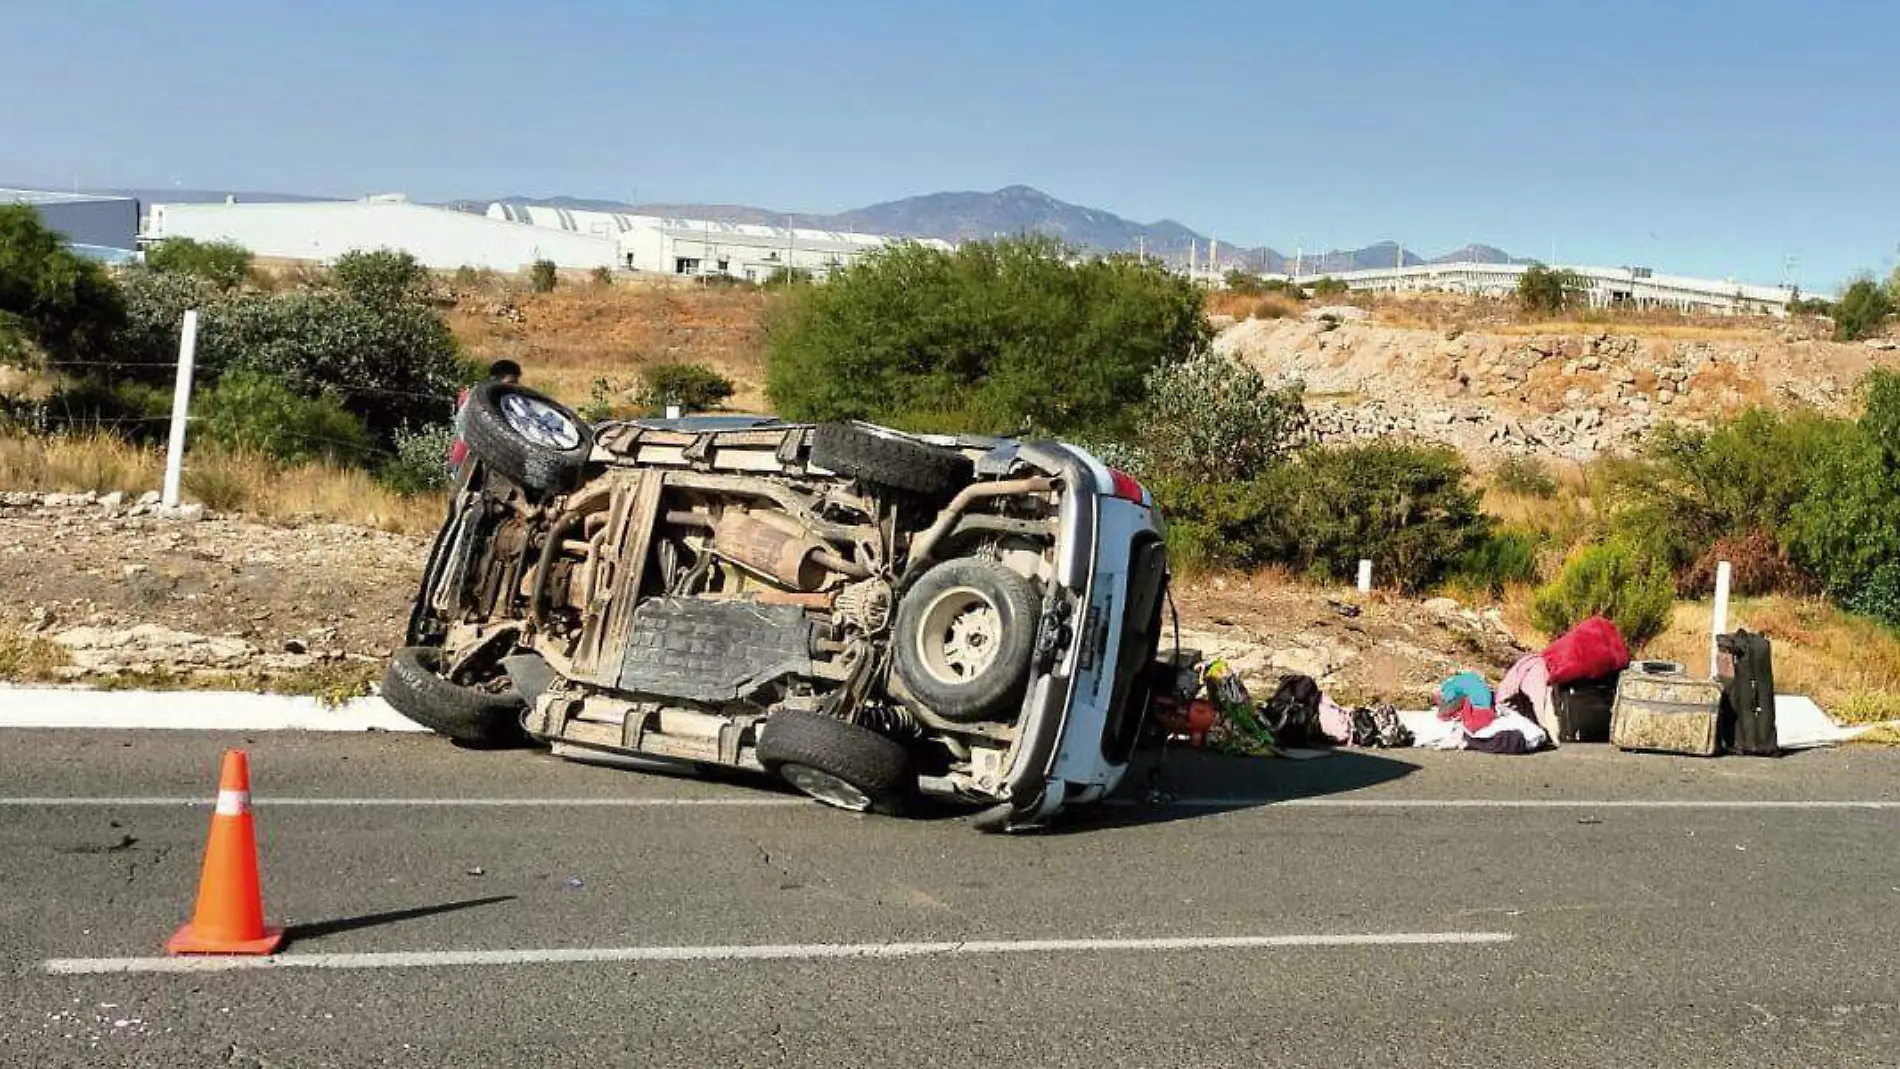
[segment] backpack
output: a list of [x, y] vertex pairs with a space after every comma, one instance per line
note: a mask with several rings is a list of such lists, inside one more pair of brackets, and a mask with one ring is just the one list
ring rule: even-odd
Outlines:
[[1279, 745], [1305, 745], [1317, 742], [1329, 742], [1319, 726], [1321, 691], [1316, 681], [1306, 675], [1291, 675], [1283, 678], [1274, 695], [1259, 707], [1259, 715]]
[[1408, 748], [1414, 745], [1415, 738], [1399, 719], [1396, 710], [1389, 703], [1373, 707], [1357, 707], [1352, 712], [1352, 744], [1356, 746], [1378, 748]]

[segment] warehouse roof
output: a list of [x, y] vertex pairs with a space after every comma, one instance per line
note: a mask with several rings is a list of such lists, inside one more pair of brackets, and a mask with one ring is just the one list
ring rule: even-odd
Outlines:
[[89, 194], [4, 188], [0, 188], [0, 203], [20, 203], [34, 205], [88, 202], [122, 201], [133, 199], [129, 197], [106, 196]]

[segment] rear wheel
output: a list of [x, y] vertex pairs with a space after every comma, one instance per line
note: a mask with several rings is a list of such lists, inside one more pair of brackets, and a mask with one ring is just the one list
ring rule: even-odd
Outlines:
[[758, 759], [767, 768], [804, 793], [830, 806], [857, 812], [897, 813], [904, 807], [914, 782], [910, 756], [904, 745], [876, 731], [808, 710], [783, 710], [773, 714], [761, 729], [758, 742]]

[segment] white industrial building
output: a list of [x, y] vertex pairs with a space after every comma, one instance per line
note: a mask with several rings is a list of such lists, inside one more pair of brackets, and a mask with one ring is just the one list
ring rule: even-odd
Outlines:
[[513, 272], [545, 259], [567, 269], [611, 268], [619, 262], [619, 245], [612, 239], [497, 220], [466, 212], [411, 203], [396, 195], [346, 202], [162, 204], [153, 205], [144, 237], [148, 242], [174, 238], [234, 242], [260, 257], [331, 262], [346, 252], [387, 248], [405, 250], [428, 268], [452, 269], [464, 266]]
[[601, 268], [690, 276], [718, 275], [763, 282], [778, 268], [790, 266], [820, 277], [857, 261], [894, 239], [875, 235], [763, 226], [496, 203], [484, 215], [413, 203], [398, 194], [345, 202], [154, 204], [142, 238], [149, 243], [171, 238], [233, 242], [261, 257], [329, 262], [350, 251], [390, 248], [406, 251], [429, 268], [452, 269], [464, 266], [514, 272], [542, 259], [574, 271]]
[[[765, 281], [777, 268], [792, 267], [822, 278], [831, 271], [854, 263], [893, 241], [889, 237], [861, 233], [730, 223], [496, 202], [487, 209], [488, 218], [572, 234], [599, 237], [617, 242], [621, 269], [681, 275], [724, 275], [749, 281]], [[948, 243], [931, 239], [921, 243], [948, 250]]]
[[100, 259], [115, 261], [131, 257], [138, 247], [139, 203], [136, 198], [14, 189], [0, 189], [0, 204], [24, 204], [33, 208], [47, 227], [60, 234], [74, 250]]
[[[1719, 280], [1657, 274], [1644, 267], [1604, 267], [1559, 265], [1556, 269], [1575, 273], [1590, 307], [1627, 306], [1729, 314], [1785, 314], [1790, 300], [1798, 294], [1792, 287], [1755, 285]], [[1515, 294], [1519, 281], [1530, 265], [1467, 262], [1418, 265], [1303, 276], [1294, 280], [1308, 287], [1327, 276], [1357, 291], [1390, 292], [1444, 291], [1496, 296]]]

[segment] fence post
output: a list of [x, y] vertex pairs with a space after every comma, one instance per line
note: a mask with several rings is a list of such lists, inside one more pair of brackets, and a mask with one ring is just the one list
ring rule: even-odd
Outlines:
[[1719, 657], [1717, 637], [1727, 632], [1731, 576], [1731, 563], [1723, 559], [1717, 564], [1714, 608], [1710, 644], [1710, 679], [1718, 677]]
[[1358, 562], [1357, 585], [1358, 592], [1364, 594], [1370, 592], [1372, 583], [1372, 562], [1368, 559], [1362, 559]]
[[162, 505], [175, 508], [179, 503], [183, 455], [186, 439], [186, 428], [195, 356], [198, 312], [194, 309], [184, 313], [162, 496]]
[[672, 420], [676, 420], [682, 418], [682, 410], [680, 405], [667, 405], [665, 408], [665, 418]]

